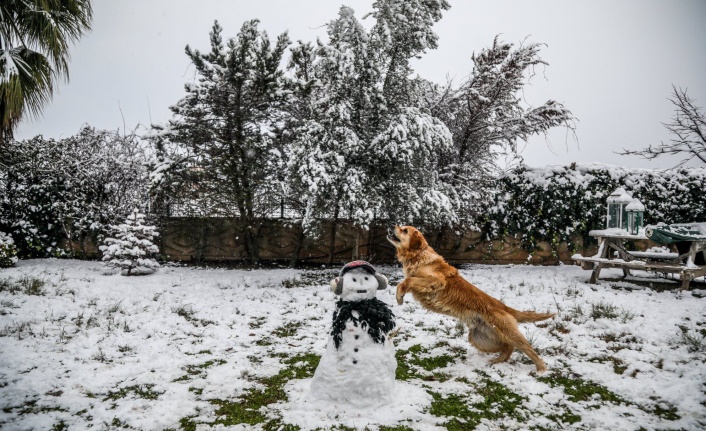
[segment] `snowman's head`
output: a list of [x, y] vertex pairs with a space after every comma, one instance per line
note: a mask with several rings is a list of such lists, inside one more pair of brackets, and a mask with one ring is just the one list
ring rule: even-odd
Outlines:
[[385, 289], [387, 286], [387, 278], [383, 275], [377, 274], [374, 268], [369, 263], [362, 261], [355, 261], [345, 266], [340, 276], [331, 281], [331, 288], [334, 293], [341, 296], [341, 299], [345, 301], [357, 301], [374, 298], [377, 290]]
[[378, 287], [378, 280], [371, 274], [363, 269], [354, 269], [347, 272], [343, 275], [343, 283], [341, 297], [344, 301], [357, 301], [374, 298]]

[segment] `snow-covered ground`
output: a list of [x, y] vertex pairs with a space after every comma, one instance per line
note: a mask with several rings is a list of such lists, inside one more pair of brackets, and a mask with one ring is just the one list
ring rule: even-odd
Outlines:
[[[643, 288], [630, 281], [601, 281], [596, 286], [585, 284], [590, 274], [577, 267], [469, 266], [462, 273], [478, 287], [516, 308], [559, 311], [555, 320], [521, 327], [550, 368], [548, 374], [534, 375], [532, 362], [516, 351], [510, 363], [488, 366], [489, 356], [472, 349], [453, 319], [424, 311], [409, 297], [403, 306], [396, 305], [392, 288], [377, 294], [397, 315], [398, 380], [408, 389], [400, 392], [405, 408], [381, 406], [375, 410], [314, 411], [302, 409], [299, 400], [326, 345], [335, 300], [327, 285], [336, 270], [261, 269], [256, 271], [165, 267], [146, 277], [126, 277], [108, 273], [100, 263], [51, 259], [20, 261], [17, 267], [0, 271], [0, 428], [9, 429], [286, 429], [344, 426], [375, 429], [384, 425], [407, 429], [706, 429], [706, 300], [700, 291], [680, 293]], [[381, 272], [399, 282], [400, 268], [382, 267]], [[620, 271], [604, 270], [602, 277], [618, 276]]]

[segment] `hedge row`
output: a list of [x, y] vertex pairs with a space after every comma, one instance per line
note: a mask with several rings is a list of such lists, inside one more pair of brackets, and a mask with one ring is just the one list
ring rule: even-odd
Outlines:
[[575, 247], [576, 238], [591, 242], [588, 231], [605, 228], [606, 222], [606, 198], [618, 187], [622, 187], [634, 197], [640, 199], [645, 206], [645, 224], [663, 223], [681, 223], [706, 220], [706, 168], [682, 168], [669, 170], [631, 169], [599, 164], [573, 164], [567, 167], [555, 166], [540, 168], [520, 167], [499, 179], [498, 190], [487, 228], [489, 236], [519, 235], [531, 250], [539, 241], [548, 241], [554, 244], [566, 242]]

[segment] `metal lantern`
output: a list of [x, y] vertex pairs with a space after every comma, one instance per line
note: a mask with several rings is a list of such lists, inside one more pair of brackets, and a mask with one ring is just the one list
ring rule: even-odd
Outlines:
[[637, 199], [633, 199], [626, 207], [628, 232], [634, 235], [638, 235], [639, 231], [643, 226], [644, 220], [644, 214], [645, 208], [641, 201]]
[[620, 228], [628, 230], [626, 206], [634, 199], [622, 188], [618, 188], [607, 198], [607, 215], [606, 226], [608, 229], [613, 228]]

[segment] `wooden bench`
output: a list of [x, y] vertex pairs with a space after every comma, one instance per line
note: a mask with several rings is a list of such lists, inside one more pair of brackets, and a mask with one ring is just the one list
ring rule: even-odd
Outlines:
[[688, 290], [691, 280], [706, 275], [706, 265], [696, 265], [697, 253], [706, 251], [706, 240], [696, 240], [690, 241], [689, 251], [683, 254], [673, 253], [641, 252], [625, 250], [624, 243], [630, 241], [648, 240], [645, 235], [631, 235], [624, 231], [616, 229], [589, 231], [590, 236], [597, 238], [599, 242], [599, 249], [597, 254], [591, 257], [585, 257], [579, 254], [573, 255], [572, 259], [581, 265], [583, 269], [593, 269], [589, 283], [596, 284], [602, 268], [622, 268], [624, 276], [630, 275], [630, 269], [661, 273], [678, 273], [682, 282], [680, 290]]

